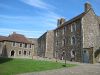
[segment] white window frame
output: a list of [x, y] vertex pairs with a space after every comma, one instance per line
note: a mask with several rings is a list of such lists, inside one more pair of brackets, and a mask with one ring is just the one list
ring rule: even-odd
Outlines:
[[[75, 45], [76, 43], [76, 37], [74, 36], [72, 36], [71, 39], [71, 45]], [[74, 37], [75, 44], [74, 42], [73, 42], [73, 37]]]
[[[17, 43], [16, 42], [12, 42], [12, 46], [15, 47], [16, 47]], [[15, 44], [15, 45], [14, 46], [14, 44]]]
[[62, 46], [65, 46], [66, 40], [64, 38], [62, 41]]
[[[28, 44], [26, 42], [24, 45], [24, 48], [28, 48]], [[25, 45], [26, 45], [26, 46], [25, 47]]]
[[30, 56], [31, 55], [31, 51], [28, 51], [28, 55]]
[[76, 31], [76, 23], [75, 22], [71, 24], [71, 32], [72, 32]]

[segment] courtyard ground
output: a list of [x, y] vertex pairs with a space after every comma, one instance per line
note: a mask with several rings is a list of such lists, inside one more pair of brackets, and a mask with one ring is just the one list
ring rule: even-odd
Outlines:
[[[85, 63], [73, 62], [67, 61], [67, 63], [73, 64], [77, 64], [78, 66], [73, 67], [69, 68], [65, 68], [52, 70], [45, 71], [37, 72], [33, 72], [29, 73], [19, 74], [20, 75], [100, 75], [100, 63], [90, 64]], [[40, 60], [51, 61], [56, 61], [56, 59], [47, 59], [35, 57], [34, 59], [36, 60]], [[57, 62], [63, 63], [66, 61], [61, 60], [57, 60]]]
[[28, 73], [20, 74], [21, 75], [100, 75], [100, 64], [78, 64], [80, 65], [75, 67], [69, 68], [65, 68], [54, 70], [45, 71], [39, 72]]

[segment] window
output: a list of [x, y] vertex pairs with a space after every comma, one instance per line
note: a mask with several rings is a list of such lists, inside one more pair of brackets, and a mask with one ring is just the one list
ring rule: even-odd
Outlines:
[[29, 45], [31, 49], [32, 47], [31, 43], [30, 45]]
[[26, 51], [24, 51], [24, 55], [26, 55]]
[[22, 43], [20, 43], [20, 47], [22, 47]]
[[29, 50], [29, 54], [30, 56], [30, 52]]
[[19, 56], [21, 53], [21, 51], [19, 51]]
[[71, 32], [75, 32], [76, 30], [76, 23], [73, 23], [71, 26]]
[[66, 29], [68, 28], [64, 27], [64, 33], [66, 33]]
[[65, 39], [63, 39], [62, 42], [62, 46], [65, 46]]
[[65, 26], [62, 30], [62, 34], [65, 34], [66, 32], [66, 28]]
[[70, 44], [70, 40], [71, 41], [69, 36], [68, 35], [66, 42], [68, 44]]
[[62, 30], [62, 34], [64, 35], [64, 27]]
[[58, 29], [55, 33], [56, 38], [58, 35]]
[[56, 46], [58, 46], [58, 41], [56, 41]]
[[71, 45], [74, 45], [76, 42], [75, 36], [71, 37]]
[[76, 29], [80, 29], [81, 27], [81, 26], [80, 22], [77, 22]]
[[71, 50], [71, 58], [74, 58], [75, 56], [75, 51], [73, 50]]
[[27, 44], [25, 44], [25, 48], [27, 48]]
[[16, 46], [16, 42], [11, 43], [14, 45], [12, 46]]

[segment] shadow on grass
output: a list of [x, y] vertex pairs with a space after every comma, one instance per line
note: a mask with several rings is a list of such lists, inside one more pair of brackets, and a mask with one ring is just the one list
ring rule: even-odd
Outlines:
[[14, 59], [12, 58], [6, 58], [0, 57], [0, 64], [2, 64], [6, 62], [8, 62]]
[[76, 64], [65, 64], [67, 65], [63, 64], [62, 67], [67, 67], [65, 68], [72, 67], [79, 66]]
[[68, 67], [66, 65], [62, 65], [64, 67]]

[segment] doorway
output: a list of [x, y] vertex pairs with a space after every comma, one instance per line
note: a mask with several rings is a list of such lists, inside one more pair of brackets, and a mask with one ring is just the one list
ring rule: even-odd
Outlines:
[[89, 54], [88, 49], [84, 49], [83, 52], [83, 63], [89, 63]]
[[14, 56], [15, 53], [13, 49], [11, 52], [11, 56]]

